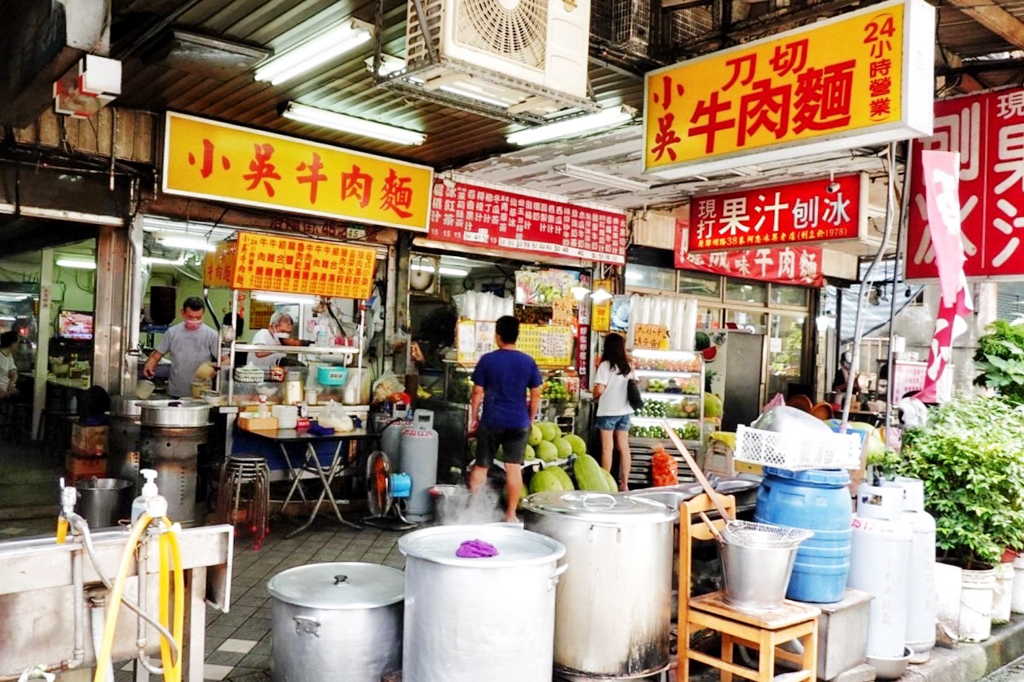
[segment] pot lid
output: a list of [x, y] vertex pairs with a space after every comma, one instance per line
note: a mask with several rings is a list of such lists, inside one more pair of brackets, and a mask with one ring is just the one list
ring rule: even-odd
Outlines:
[[210, 405], [203, 400], [189, 399], [184, 399], [160, 400], [154, 400], [140, 401], [139, 404], [142, 410], [150, 411], [153, 410], [178, 410], [201, 411], [210, 409]]
[[616, 523], [650, 523], [673, 521], [678, 517], [678, 510], [656, 501], [632, 495], [615, 494], [581, 491], [544, 491], [529, 496], [522, 504], [524, 508], [535, 513], [546, 515], [564, 516], [569, 518]]
[[[433, 527], [410, 533], [399, 540], [399, 549], [404, 555], [441, 564], [471, 568], [502, 568], [541, 564], [557, 561], [565, 554], [565, 547], [558, 541], [540, 534], [524, 530], [517, 526], [499, 523], [486, 525], [454, 525]], [[499, 551], [496, 556], [485, 558], [460, 558], [455, 555], [462, 543], [474, 540], [482, 541], [494, 546]]]
[[302, 607], [325, 609], [366, 609], [387, 606], [404, 600], [404, 573], [394, 568], [375, 564], [353, 562], [309, 564], [286, 570], [273, 577], [267, 584], [267, 590], [273, 597], [286, 603]]

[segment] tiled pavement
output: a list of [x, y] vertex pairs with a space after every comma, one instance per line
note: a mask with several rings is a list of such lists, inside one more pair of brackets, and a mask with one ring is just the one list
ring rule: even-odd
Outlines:
[[[212, 681], [230, 680], [242, 682], [256, 682], [268, 679], [271, 660], [271, 599], [266, 590], [266, 582], [276, 574], [289, 568], [319, 562], [357, 561], [381, 564], [403, 569], [405, 562], [397, 547], [397, 542], [402, 533], [367, 528], [361, 531], [346, 529], [321, 519], [313, 529], [291, 539], [283, 538], [289, 527], [284, 523], [269, 535], [259, 551], [254, 551], [251, 542], [243, 536], [236, 539], [230, 612], [224, 614], [210, 609], [207, 613], [206, 664], [204, 678]], [[131, 682], [131, 663], [115, 673], [116, 682]]]

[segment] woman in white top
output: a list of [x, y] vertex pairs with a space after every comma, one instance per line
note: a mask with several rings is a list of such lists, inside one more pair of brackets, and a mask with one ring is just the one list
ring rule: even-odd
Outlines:
[[[260, 330], [254, 335], [253, 344], [263, 346], [298, 345], [297, 341], [290, 338], [294, 325], [293, 319], [286, 311], [276, 311], [271, 317], [268, 327]], [[251, 363], [263, 369], [269, 369], [277, 364], [280, 359], [285, 357], [285, 353], [277, 353], [270, 351], [254, 352]]]
[[627, 390], [628, 380], [634, 376], [626, 352], [624, 338], [617, 334], [609, 334], [605, 340], [603, 359], [596, 372], [593, 394], [599, 400], [595, 420], [600, 433], [602, 448], [601, 466], [610, 472], [615, 446], [618, 446], [620, 456], [619, 477], [619, 488], [623, 491], [628, 490], [628, 482], [631, 460], [628, 438], [630, 418], [634, 411], [629, 405]]

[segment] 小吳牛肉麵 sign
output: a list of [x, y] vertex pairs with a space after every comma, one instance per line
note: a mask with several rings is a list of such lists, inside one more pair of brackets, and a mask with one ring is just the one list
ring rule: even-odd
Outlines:
[[431, 168], [270, 133], [170, 112], [166, 115], [163, 172], [163, 192], [349, 221], [408, 229], [423, 232], [427, 230], [433, 172]]
[[372, 293], [376, 261], [376, 251], [372, 248], [300, 239], [286, 236], [240, 233], [236, 242], [222, 244], [216, 253], [209, 254], [205, 264], [207, 286], [226, 286], [234, 289], [317, 295], [327, 297], [358, 299], [368, 299]]
[[644, 140], [644, 171], [669, 178], [713, 172], [746, 165], [887, 142], [931, 134], [932, 124], [935, 9], [923, 0], [893, 0], [764, 39], [649, 72], [645, 79]]
[[787, 245], [857, 240], [867, 235], [867, 196], [869, 180], [866, 174], [848, 175], [726, 193], [693, 197], [686, 251], [692, 253], [728, 250], [743, 250], [755, 247], [775, 247]]

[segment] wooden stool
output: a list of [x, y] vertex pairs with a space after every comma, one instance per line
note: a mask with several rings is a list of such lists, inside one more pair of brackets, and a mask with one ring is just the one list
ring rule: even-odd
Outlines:
[[[712, 539], [711, 532], [696, 514], [714, 510], [714, 505], [705, 493], [681, 504], [680, 541], [678, 644], [679, 658], [677, 676], [678, 682], [689, 682], [689, 661], [697, 661], [719, 669], [721, 682], [732, 682], [734, 676], [759, 682], [769, 682], [774, 679], [776, 659], [797, 664], [801, 676], [793, 675], [792, 680], [815, 680], [817, 665], [817, 641], [819, 609], [787, 600], [780, 609], [763, 612], [749, 612], [740, 610], [726, 602], [721, 591], [693, 598], [689, 597], [692, 575], [692, 541]], [[718, 658], [690, 648], [691, 636], [701, 629], [710, 629], [721, 635], [721, 652]], [[757, 668], [753, 669], [738, 665], [732, 660], [736, 644], [758, 650]], [[796, 654], [783, 650], [778, 646], [797, 639], [803, 646], [803, 654]], [[735, 516], [735, 497], [719, 496], [727, 511]], [[725, 522], [719, 519], [712, 522], [721, 530]]]

